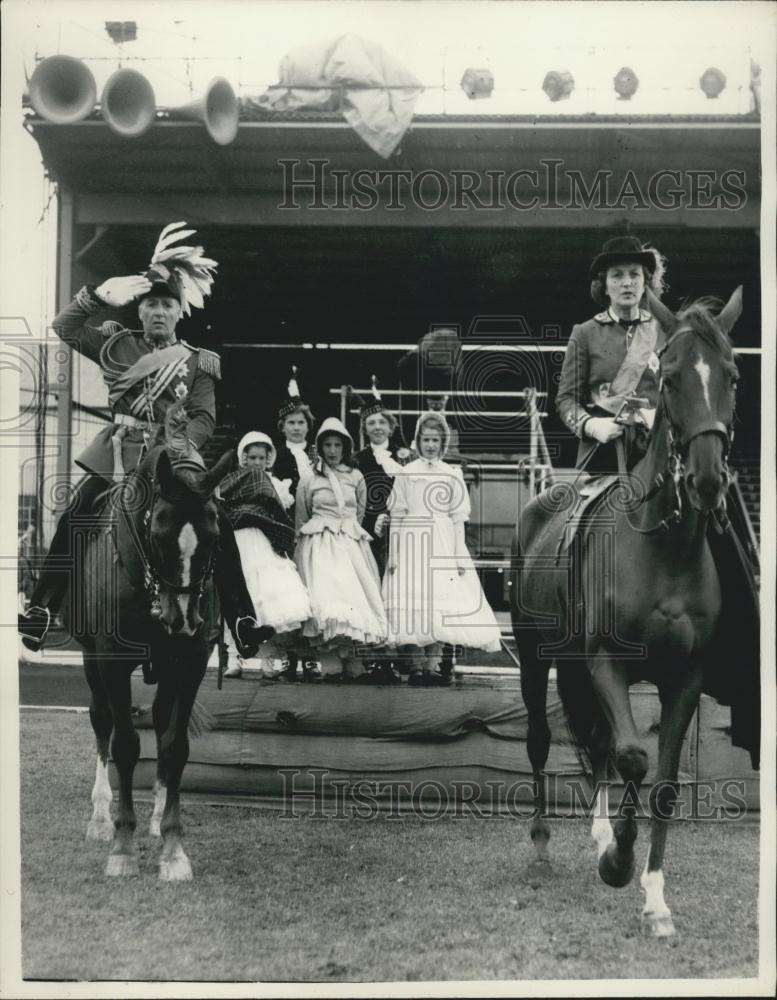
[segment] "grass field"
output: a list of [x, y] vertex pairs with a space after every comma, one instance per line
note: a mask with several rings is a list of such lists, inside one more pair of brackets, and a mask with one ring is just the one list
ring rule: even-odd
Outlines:
[[[527, 822], [514, 819], [373, 820], [285, 819], [276, 811], [185, 803], [187, 842], [196, 882], [165, 886], [156, 880], [157, 843], [146, 835], [150, 804], [139, 806], [140, 877], [120, 882], [101, 875], [108, 846], [84, 842], [94, 761], [91, 727], [86, 716], [24, 711], [21, 717], [22, 800], [23, 970], [25, 978], [248, 981], [358, 981], [510, 979], [744, 977], [757, 975], [758, 827], [754, 824], [678, 823], [670, 833], [666, 894], [679, 934], [669, 941], [646, 940], [638, 932], [642, 895], [636, 882], [624, 890], [610, 890], [599, 881], [586, 820], [566, 820], [553, 823], [554, 873], [542, 882], [527, 873], [531, 852]], [[647, 827], [642, 825], [638, 847], [640, 868], [645, 856]]]

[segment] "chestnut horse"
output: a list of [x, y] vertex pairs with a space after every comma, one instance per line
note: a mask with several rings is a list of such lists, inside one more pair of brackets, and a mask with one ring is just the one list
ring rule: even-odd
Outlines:
[[[625, 886], [633, 876], [638, 791], [648, 771], [648, 756], [632, 717], [628, 686], [644, 679], [656, 685], [661, 705], [658, 761], [649, 802], [651, 821], [650, 849], [641, 882], [646, 897], [642, 918], [644, 932], [660, 938], [675, 932], [664, 896], [663, 864], [668, 824], [675, 804], [681, 746], [703, 690], [709, 690], [709, 663], [721, 663], [715, 649], [722, 604], [721, 585], [707, 535], [711, 514], [722, 509], [730, 479], [727, 462], [731, 441], [737, 371], [728, 334], [742, 310], [739, 288], [716, 318], [705, 299], [674, 315], [653, 296], [649, 301], [667, 336], [660, 353], [660, 390], [654, 424], [645, 454], [629, 474], [621, 461], [621, 478], [577, 534], [575, 556], [561, 560], [562, 540], [569, 523], [569, 502], [559, 504], [553, 488], [530, 502], [519, 519], [513, 550], [512, 623], [520, 655], [522, 693], [528, 712], [527, 747], [536, 786], [531, 830], [537, 864], [549, 861], [544, 768], [551, 743], [545, 705], [550, 665], [556, 662], [559, 693], [573, 734], [589, 758], [596, 787], [596, 807], [592, 833], [598, 849], [600, 877], [610, 886]], [[612, 762], [634, 798], [626, 797], [613, 824], [608, 817], [607, 790], [608, 764]]]
[[[87, 828], [87, 839], [112, 841], [104, 874], [111, 876], [137, 875], [138, 863], [133, 839], [136, 823], [132, 789], [134, 769], [139, 757], [139, 738], [133, 724], [130, 677], [141, 663], [158, 685], [152, 711], [158, 751], [158, 789], [152, 831], [163, 837], [159, 875], [166, 882], [192, 879], [191, 865], [183, 847], [179, 797], [181, 777], [189, 754], [188, 732], [197, 693], [207, 667], [209, 643], [199, 604], [211, 575], [219, 536], [217, 506], [212, 494], [230, 460], [227, 454], [210, 472], [190, 461], [177, 445], [169, 424], [150, 447], [136, 470], [113, 489], [106, 508], [83, 548], [80, 582], [69, 610], [71, 631], [82, 647], [87, 681], [91, 690], [90, 716], [97, 743], [97, 771], [92, 795], [93, 813]], [[119, 801], [115, 823], [110, 816], [112, 793], [108, 776], [109, 748], [118, 773]]]

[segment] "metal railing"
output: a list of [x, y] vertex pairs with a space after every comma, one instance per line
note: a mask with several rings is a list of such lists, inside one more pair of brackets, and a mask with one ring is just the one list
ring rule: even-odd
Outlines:
[[[547, 413], [538, 409], [537, 399], [547, 399], [547, 392], [529, 388], [521, 390], [491, 391], [477, 391], [478, 398], [494, 398], [522, 400], [524, 409], [511, 411], [489, 410], [458, 410], [454, 413], [441, 411], [446, 420], [459, 417], [492, 417], [497, 416], [521, 418], [529, 418], [529, 457], [523, 459], [514, 465], [508, 463], [486, 464], [487, 468], [514, 469], [518, 475], [527, 475], [531, 495], [553, 484], [552, 462], [541, 422], [547, 417]], [[357, 415], [360, 411], [359, 407], [349, 406], [349, 401], [355, 396], [371, 398], [373, 389], [342, 384], [339, 388], [329, 388], [329, 394], [340, 396], [340, 420], [346, 425], [348, 415]], [[400, 419], [404, 416], [417, 416], [430, 411], [426, 409], [403, 407], [403, 398], [407, 396], [415, 399], [429, 395], [429, 389], [409, 389], [401, 387], [380, 389], [380, 397], [397, 398], [397, 414]], [[473, 390], [450, 390], [440, 394], [449, 398], [473, 399]], [[359, 447], [363, 448], [365, 443], [361, 426], [359, 432]]]

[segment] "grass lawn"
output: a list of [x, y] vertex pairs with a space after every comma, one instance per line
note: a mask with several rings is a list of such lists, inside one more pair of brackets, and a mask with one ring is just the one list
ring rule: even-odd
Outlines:
[[[140, 878], [108, 881], [102, 873], [108, 846], [84, 842], [94, 768], [94, 744], [87, 716], [26, 711], [21, 717], [22, 800], [23, 968], [25, 978], [251, 981], [263, 980], [352, 981], [597, 978], [744, 977], [757, 975], [758, 827], [754, 824], [678, 823], [670, 833], [666, 894], [679, 934], [668, 942], [643, 939], [638, 931], [642, 894], [636, 881], [625, 890], [609, 890], [598, 878], [587, 820], [556, 821], [553, 826], [554, 871], [541, 883], [526, 870], [532, 856], [527, 822], [514, 819], [372, 820], [284, 819], [274, 810], [218, 807], [183, 801], [188, 846], [196, 882], [163, 886], [156, 878], [158, 844], [146, 835], [150, 804], [139, 806]], [[644, 863], [647, 827], [641, 825], [637, 864]]]

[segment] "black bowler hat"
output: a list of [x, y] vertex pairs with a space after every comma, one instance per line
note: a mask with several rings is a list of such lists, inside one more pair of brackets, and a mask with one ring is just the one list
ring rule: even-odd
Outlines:
[[644, 248], [638, 238], [630, 236], [614, 237], [605, 242], [601, 252], [594, 260], [590, 268], [591, 275], [595, 276], [614, 264], [635, 261], [645, 266], [651, 275], [655, 270], [657, 263], [655, 250]]

